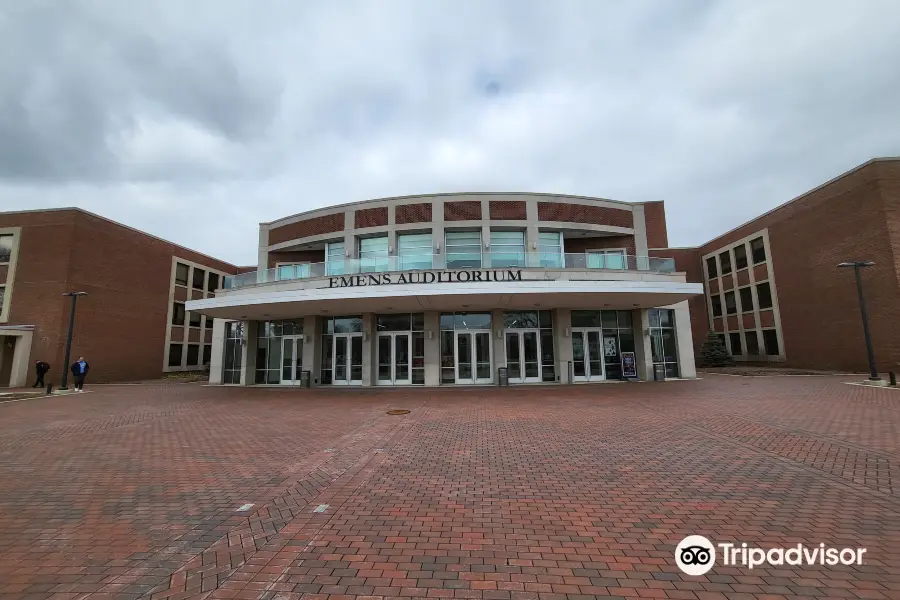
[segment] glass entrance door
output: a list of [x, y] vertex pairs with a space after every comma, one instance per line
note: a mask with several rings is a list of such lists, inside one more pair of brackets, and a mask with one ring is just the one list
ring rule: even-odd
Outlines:
[[332, 362], [334, 370], [332, 381], [333, 385], [362, 385], [362, 333], [353, 333], [351, 334], [334, 334]]
[[284, 385], [294, 385], [300, 382], [302, 367], [303, 335], [298, 336], [286, 336], [282, 338], [282, 366], [280, 383]]
[[603, 349], [601, 343], [601, 329], [572, 329], [573, 357], [573, 381], [596, 381], [605, 379]]
[[379, 334], [377, 339], [378, 357], [378, 385], [406, 385], [411, 383], [411, 366], [410, 362], [411, 352], [411, 337], [409, 333], [401, 332]]
[[532, 383], [541, 381], [540, 344], [540, 330], [515, 329], [517, 330], [506, 330], [505, 336], [506, 342], [506, 362], [508, 370], [509, 383]]
[[490, 331], [461, 330], [456, 332], [455, 338], [456, 374], [456, 384], [480, 384], [491, 383], [493, 380], [491, 354], [491, 342]]

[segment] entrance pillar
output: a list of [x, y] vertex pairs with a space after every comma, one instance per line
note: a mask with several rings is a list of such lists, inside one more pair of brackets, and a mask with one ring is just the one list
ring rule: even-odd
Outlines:
[[635, 346], [635, 359], [638, 378], [644, 381], [651, 381], [653, 378], [653, 365], [651, 339], [649, 333], [650, 324], [649, 319], [649, 313], [647, 309], [637, 309], [632, 312], [633, 331]]
[[441, 354], [440, 312], [424, 312], [425, 346], [425, 352], [424, 356], [425, 366], [425, 386], [438, 386], [440, 382]]
[[362, 347], [362, 387], [374, 386], [376, 379], [374, 372], [376, 361], [374, 358], [374, 350], [376, 346], [375, 337], [375, 313], [362, 313], [363, 326]]
[[685, 300], [669, 307], [674, 310], [675, 322], [675, 331], [677, 346], [677, 355], [679, 366], [680, 377], [693, 379], [696, 378], [696, 368], [689, 308], [689, 302]]
[[492, 356], [493, 364], [491, 365], [492, 373], [492, 377], [496, 383], [498, 383], [497, 374], [497, 369], [502, 366], [506, 366], [505, 332], [504, 325], [504, 310], [493, 310], [491, 314], [491, 320]]
[[555, 352], [557, 359], [557, 373], [559, 382], [564, 384], [573, 383], [570, 381], [569, 362], [573, 360], [573, 354], [571, 338], [571, 309], [555, 309], [553, 312], [553, 322], [554, 340], [556, 345]]
[[259, 322], [251, 320], [249, 321], [244, 321], [244, 342], [242, 350], [242, 368], [240, 382], [241, 385], [253, 385], [255, 381], [256, 361], [258, 341], [257, 333]]
[[314, 316], [308, 316], [303, 319], [303, 331], [304, 337], [302, 349], [302, 358], [303, 370], [310, 370], [310, 386], [317, 384], [321, 366], [321, 333], [320, 328], [321, 318]]
[[222, 384], [223, 370], [223, 361], [226, 325], [228, 321], [225, 319], [215, 319], [213, 323], [213, 329], [210, 362], [209, 384], [218, 385]]

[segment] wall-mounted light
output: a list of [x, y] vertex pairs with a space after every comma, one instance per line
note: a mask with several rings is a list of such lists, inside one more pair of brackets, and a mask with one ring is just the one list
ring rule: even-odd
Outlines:
[[499, 330], [498, 330], [496, 334], [496, 338], [498, 339], [502, 339], [503, 335], [503, 332]]
[[484, 243], [484, 248], [486, 249], [490, 249], [490, 242], [486, 241]]
[[646, 328], [644, 331], [644, 335], [648, 337], [651, 335], [651, 331], [650, 328]]
[[345, 253], [345, 257], [349, 258], [350, 256], [351, 258], [351, 251], [347, 250]]
[[571, 331], [569, 327], [566, 327], [564, 332], [564, 336], [566, 337], [570, 337]]
[[538, 242], [532, 241], [531, 245], [532, 249], [537, 249], [537, 243]]
[[433, 330], [429, 330], [428, 329], [427, 334], [428, 339], [433, 339], [434, 335], [434, 331]]
[[361, 333], [363, 333], [362, 338], [363, 336], [363, 341], [368, 341], [368, 331], [365, 330]]

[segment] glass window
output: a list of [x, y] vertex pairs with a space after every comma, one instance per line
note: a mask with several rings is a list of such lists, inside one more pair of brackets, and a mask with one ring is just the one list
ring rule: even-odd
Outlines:
[[5, 286], [0, 286], [0, 312], [2, 312], [4, 302], [5, 298]]
[[412, 313], [411, 318], [412, 331], [424, 331], [424, 313]]
[[599, 269], [612, 269], [621, 270], [626, 268], [625, 252], [621, 250], [606, 250], [598, 251], [592, 250], [587, 252], [587, 267]]
[[651, 348], [654, 365], [661, 364], [665, 369], [666, 377], [678, 377], [679, 370], [677, 360], [677, 344], [674, 326], [674, 311], [670, 309], [649, 309], [649, 317], [651, 328]]
[[742, 355], [741, 338], [740, 333], [732, 332], [734, 333], [729, 333], [729, 339], [731, 347], [731, 354], [737, 356]]
[[491, 329], [491, 313], [455, 313], [454, 318], [454, 329]]
[[173, 302], [172, 319], [172, 325], [184, 325], [185, 319], [185, 304], [180, 302]]
[[716, 278], [718, 275], [716, 258], [717, 257], [713, 256], [706, 259], [707, 265], [707, 270], [708, 278], [711, 279]]
[[205, 272], [204, 270], [195, 267], [193, 270], [192, 279], [192, 286], [194, 289], [198, 289], [202, 290], [204, 288]]
[[734, 291], [727, 291], [724, 295], [726, 311], [729, 315], [737, 313], [736, 300]]
[[188, 344], [187, 349], [187, 366], [199, 366], [200, 362], [199, 349], [199, 344]]
[[758, 302], [760, 309], [767, 309], [772, 307], [772, 301], [770, 285], [767, 281], [756, 285]]
[[747, 267], [748, 265], [746, 250], [746, 246], [742, 244], [733, 248], [735, 259], [735, 265], [736, 271]]
[[215, 273], [210, 272], [208, 275], [207, 286], [207, 292], [214, 292], [219, 286], [219, 275]]
[[14, 235], [8, 234], [6, 235], [0, 235], [0, 263], [8, 263], [11, 259], [13, 239]]
[[745, 340], [747, 355], [752, 356], [760, 355], [757, 333], [756, 331], [746, 331], [745, 334]]
[[361, 238], [359, 240], [359, 258], [360, 272], [382, 272], [388, 270], [389, 259], [388, 247], [388, 238], [385, 234], [384, 236]]
[[345, 264], [345, 250], [344, 241], [339, 242], [330, 242], [326, 244], [325, 258], [327, 275], [340, 275], [346, 273]]
[[714, 317], [718, 317], [722, 315], [722, 308], [721, 299], [719, 294], [715, 294], [711, 296], [712, 313]]
[[214, 326], [214, 317], [208, 316], [205, 319], [205, 328], [212, 330]]
[[180, 367], [182, 363], [182, 351], [183, 347], [181, 343], [173, 343], [169, 345], [169, 350], [168, 361], [167, 363], [169, 367]]
[[201, 323], [201, 314], [197, 312], [192, 311], [188, 313], [189, 315], [189, 325], [192, 327], [200, 327]]
[[544, 268], [561, 268], [563, 265], [563, 238], [561, 232], [539, 232], [539, 248], [540, 254], [539, 258], [540, 266]]
[[525, 329], [539, 328], [539, 320], [538, 311], [512, 311], [504, 313], [504, 328]]
[[741, 312], [751, 312], [754, 310], [752, 294], [752, 288], [748, 286], [739, 289], [741, 308]]
[[376, 315], [376, 331], [411, 331], [411, 321], [410, 314], [406, 313], [406, 314]]
[[425, 381], [425, 336], [424, 332], [421, 331], [412, 333], [412, 384], [424, 385]]
[[223, 356], [223, 383], [230, 384], [239, 384], [241, 379], [244, 324], [240, 321], [226, 322], [225, 329], [225, 340]]
[[326, 322], [326, 327], [325, 331], [327, 334], [338, 333], [346, 333], [363, 332], [363, 327], [362, 318], [359, 316], [351, 316], [349, 317], [337, 317], [329, 318]]
[[723, 275], [731, 273], [732, 269], [731, 268], [730, 251], [726, 251], [719, 254], [719, 258], [721, 266], [721, 272]]
[[547, 310], [540, 310], [539, 313], [539, 326], [542, 328], [552, 328], [552, 318], [551, 311]]
[[211, 362], [211, 358], [212, 344], [205, 344], [203, 348], [203, 353], [202, 366], [209, 366]]
[[400, 267], [401, 270], [420, 270], [431, 269], [433, 265], [432, 233], [416, 233], [414, 234], [398, 234], [398, 252]]
[[176, 267], [175, 280], [176, 284], [186, 286], [188, 285], [189, 266], [181, 263], [176, 263]]
[[775, 356], [779, 355], [779, 345], [776, 330], [772, 329], [762, 331], [766, 354], [770, 356]]
[[572, 327], [576, 327], [597, 328], [602, 327], [601, 315], [600, 311], [576, 310], [571, 311], [571, 319]]
[[490, 236], [491, 251], [490, 254], [490, 267], [521, 267], [525, 266], [525, 231], [491, 231]]
[[758, 264], [766, 261], [766, 253], [764, 241], [762, 237], [751, 240], [750, 244], [753, 261], [754, 264]]
[[454, 341], [455, 333], [451, 330], [445, 330], [441, 332], [441, 384], [450, 384], [455, 383], [455, 352]]
[[445, 236], [445, 251], [447, 268], [480, 268], [482, 263], [481, 231], [446, 231]]

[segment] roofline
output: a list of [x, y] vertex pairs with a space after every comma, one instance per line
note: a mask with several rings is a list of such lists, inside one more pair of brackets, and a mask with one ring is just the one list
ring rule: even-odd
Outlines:
[[808, 196], [830, 185], [843, 178], [853, 174], [862, 169], [876, 163], [883, 162], [900, 161], [900, 156], [894, 157], [876, 157], [856, 166], [809, 190], [727, 231], [715, 237], [700, 245], [698, 248], [702, 248], [743, 228], [772, 214], [785, 208], [793, 203], [803, 199]]
[[555, 197], [608, 202], [622, 204], [630, 206], [646, 204], [665, 201], [659, 200], [643, 202], [630, 202], [605, 198], [568, 194], [562, 194], [547, 192], [515, 192], [511, 191], [499, 192], [482, 191], [478, 192], [463, 192], [448, 192], [406, 195], [378, 198], [348, 202], [326, 206], [297, 213], [266, 222], [261, 222], [260, 225], [271, 225], [320, 211], [344, 208], [354, 205], [362, 205], [381, 202], [411, 199], [456, 196], [503, 195]]
[[55, 207], [56, 208], [22, 210], [14, 211], [4, 211], [0, 212], [0, 216], [5, 215], [27, 214], [40, 213], [72, 211], [93, 217], [112, 224], [173, 246], [176, 248], [190, 252], [235, 268], [239, 267], [229, 262], [181, 245], [159, 237], [142, 230], [132, 227], [106, 217], [78, 207]]

